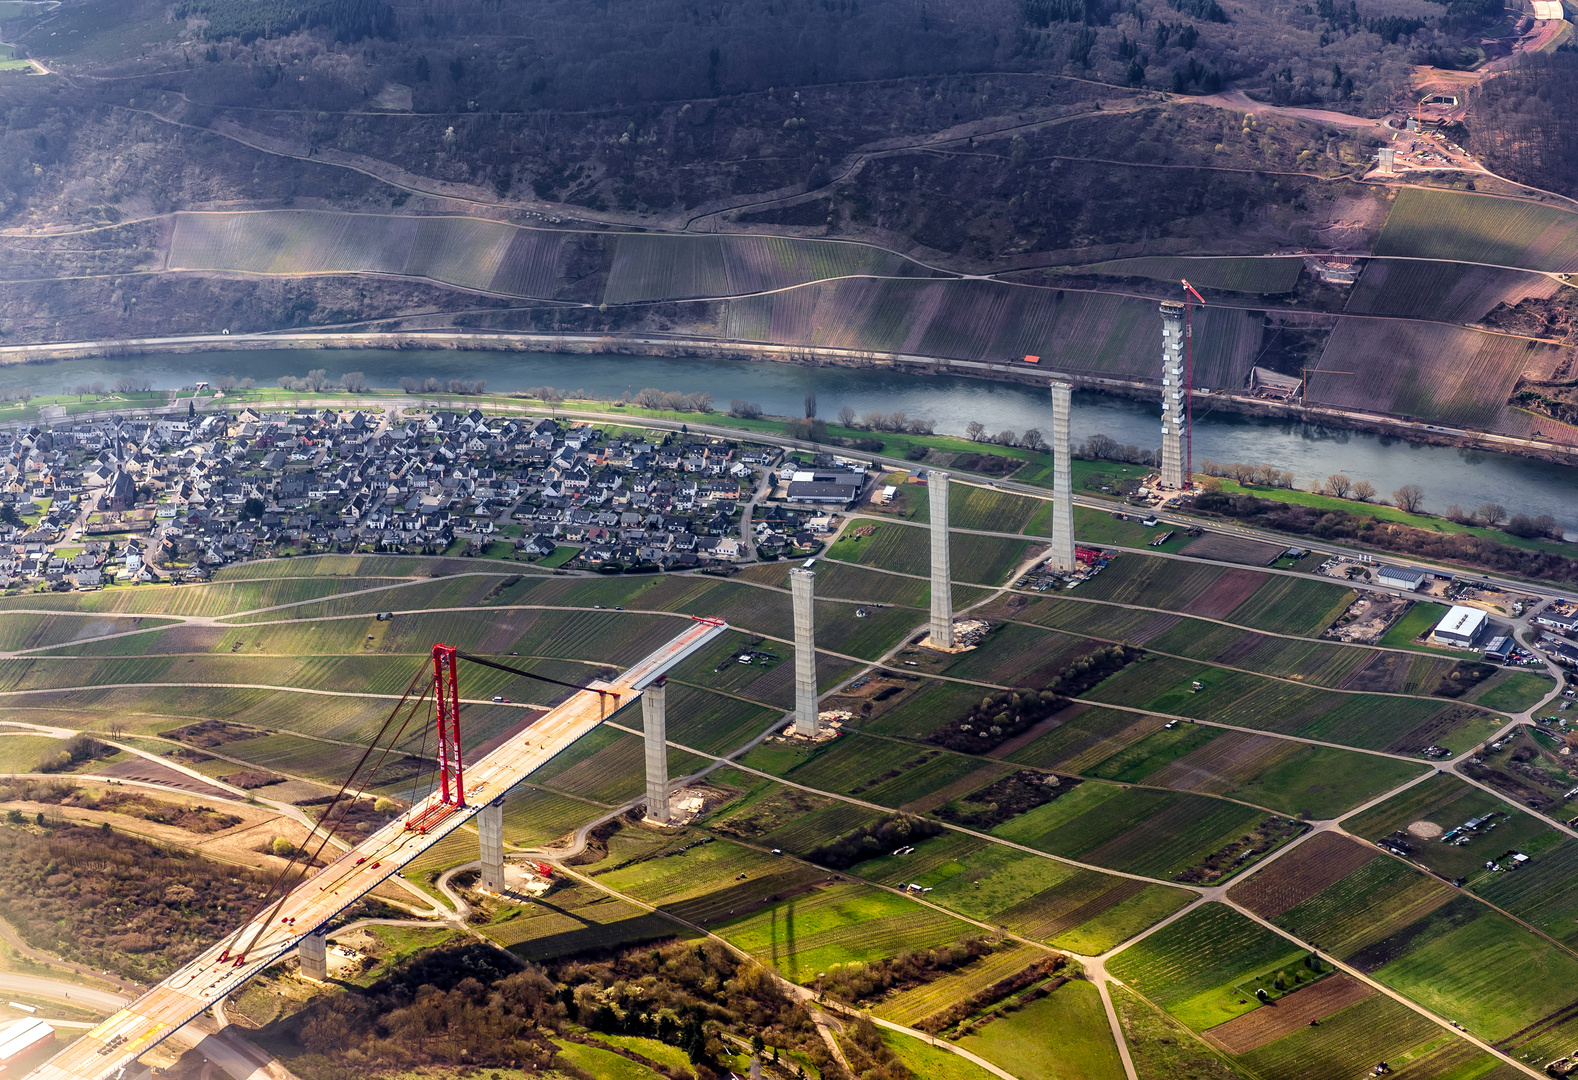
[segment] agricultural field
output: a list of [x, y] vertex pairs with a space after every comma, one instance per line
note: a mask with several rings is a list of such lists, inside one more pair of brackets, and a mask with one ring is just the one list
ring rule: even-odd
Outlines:
[[983, 695], [981, 688], [964, 684], [928, 680], [923, 682], [902, 684], [881, 706], [872, 700], [874, 714], [868, 719], [864, 715], [851, 723], [874, 734], [917, 740], [923, 739], [944, 722], [964, 712]]
[[[1184, 881], [1199, 880], [1209, 883], [1252, 865], [1255, 850], [1268, 851], [1296, 832], [1298, 827], [1254, 808], [1203, 796], [1086, 781], [1051, 802], [1015, 817], [992, 830], [995, 835], [1056, 855], [1130, 873]], [[1261, 838], [1252, 845], [1243, 839], [1252, 836]]]
[[935, 947], [976, 932], [972, 925], [867, 885], [845, 882], [818, 887], [752, 914], [725, 922], [712, 929], [732, 944], [778, 969], [788, 979], [805, 985], [832, 965], [866, 961], [893, 955], [903, 950]]
[[1361, 372], [1359, 376], [1312, 373], [1309, 382], [1309, 399], [1323, 405], [1385, 413], [1426, 422], [1485, 430], [1504, 425], [1508, 399], [1520, 376], [1549, 380], [1566, 355], [1560, 347], [1451, 325], [1390, 319], [1356, 317], [1341, 320], [1329, 339], [1326, 355], [1336, 359], [1322, 365], [1328, 369]]
[[0, 775], [14, 773], [27, 773], [35, 771], [36, 766], [45, 756], [58, 753], [63, 745], [62, 741], [48, 736], [23, 733], [12, 730], [0, 731]]
[[1262, 1007], [1253, 992], [1261, 977], [1292, 969], [1312, 978], [1314, 974], [1304, 963], [1308, 952], [1220, 903], [1206, 903], [1126, 949], [1108, 963], [1112, 973], [1193, 1030], [1202, 1031]]
[[565, 836], [584, 823], [602, 814], [605, 809], [596, 805], [563, 796], [547, 790], [522, 786], [510, 794], [504, 806], [504, 838], [506, 843], [521, 848], [542, 847]]
[[1408, 188], [1400, 190], [1374, 248], [1376, 255], [1487, 264], [1529, 270], [1560, 272], [1578, 271], [1578, 214], [1547, 205], [1462, 192]]
[[[913, 744], [857, 734], [843, 736], [784, 774], [785, 779], [817, 789], [858, 797], [865, 801], [898, 809], [981, 768], [978, 759]], [[754, 766], [757, 760], [748, 754], [743, 763]]]
[[1512, 713], [1521, 712], [1536, 705], [1556, 689], [1554, 682], [1546, 675], [1531, 671], [1505, 671], [1491, 678], [1466, 697], [1482, 707]]
[[516, 907], [477, 929], [494, 941], [527, 961], [678, 937], [683, 939], [699, 936], [695, 931], [662, 915], [651, 912], [586, 885], [576, 884], [558, 888], [542, 901], [520, 901]]
[[1311, 1076], [1361, 1076], [1384, 1059], [1395, 1075], [1423, 1080], [1477, 1080], [1481, 1077], [1506, 1080], [1525, 1075], [1441, 1028], [1437, 1024], [1382, 994], [1373, 994], [1320, 1020], [1317, 1026], [1306, 1025], [1266, 1045], [1251, 1050], [1234, 1059], [1248, 1074], [1271, 1080], [1296, 1080]]
[[[827, 558], [856, 563], [902, 574], [930, 578], [930, 532], [924, 528], [870, 519], [853, 519], [843, 536], [828, 549]], [[999, 537], [973, 536], [954, 533], [951, 537], [951, 569], [955, 580], [984, 585], [1001, 585], [1027, 556], [1029, 542]], [[876, 524], [876, 532], [863, 539], [848, 536], [850, 529]]]
[[[1095, 374], [1149, 375], [1154, 331], [1154, 302], [1137, 298], [1043, 288], [992, 281], [879, 280], [854, 278], [806, 285], [762, 296], [727, 301], [720, 325], [729, 338], [990, 361], [1030, 353], [1079, 358], [1078, 370]], [[1240, 385], [1259, 350], [1261, 328], [1257, 317], [1236, 308], [1212, 307], [1196, 315], [1198, 347], [1194, 359], [1197, 380], [1206, 385]]]
[[[950, 487], [949, 510], [949, 526], [951, 530], [969, 530], [1013, 533], [1022, 532], [1047, 502], [1042, 500], [972, 484], [952, 483]], [[916, 521], [929, 521], [929, 517], [917, 516]]]
[[932, 1046], [922, 1039], [882, 1028], [881, 1037], [898, 1059], [914, 1074], [933, 1080], [992, 1080], [995, 1075], [959, 1055]]
[[1501, 302], [1511, 306], [1528, 297], [1549, 297], [1561, 287], [1556, 281], [1542, 274], [1448, 262], [1370, 259], [1344, 310], [1350, 314], [1368, 314], [1430, 320], [1458, 325], [1478, 322]]
[[1082, 696], [1087, 700], [1234, 726], [1376, 750], [1415, 752], [1434, 742], [1458, 750], [1467, 749], [1497, 727], [1496, 718], [1471, 707], [1425, 699], [1338, 692], [1162, 657], [1135, 663]]
[[972, 919], [1004, 927], [1020, 935], [1080, 954], [1097, 955], [1173, 913], [1192, 898], [1187, 891], [1075, 867], [953, 831], [917, 843], [914, 853], [904, 856], [886, 855], [863, 862], [856, 869], [865, 878], [897, 889], [912, 883], [931, 889], [926, 900]]
[[560, 231], [519, 228], [495, 221], [458, 216], [419, 217], [305, 210], [273, 210], [252, 212], [184, 212], [177, 214], [167, 262], [170, 269], [219, 271], [274, 276], [373, 273], [419, 278], [500, 295], [547, 298], [563, 289], [563, 260], [570, 236]]
[[[1159, 534], [1168, 530], [1159, 525], [1154, 527], [1143, 527], [1135, 515], [1127, 515], [1124, 520], [1119, 520], [1109, 511], [1078, 505], [1074, 506], [1074, 529], [1076, 538], [1081, 543], [1130, 547], [1148, 547]], [[1051, 536], [1052, 503], [1048, 501], [1024, 530], [1028, 535]], [[1171, 529], [1176, 534], [1155, 550], [1175, 554], [1191, 541], [1187, 534]], [[1110, 466], [1116, 470], [1126, 467], [1113, 463], [1091, 463]]]
[[[1023, 1080], [1122, 1080], [1124, 1073], [1097, 990], [1090, 982], [1072, 979], [1045, 996], [1000, 1019], [996, 1019], [959, 1040], [960, 1046], [1003, 1068]], [[1057, 1052], [1048, 1054], [1044, 1040], [1048, 1032], [1057, 1032]]]
[[1006, 686], [1040, 687], [1045, 685], [1076, 658], [1092, 650], [1095, 646], [1087, 640], [1018, 623], [1004, 623], [993, 627], [975, 650], [964, 654], [944, 668], [943, 672], [950, 677]]
[[1425, 636], [1444, 618], [1448, 610], [1445, 605], [1428, 602], [1414, 602], [1400, 620], [1382, 638], [1383, 645], [1395, 648], [1413, 648], [1414, 639]]
[[400, 579], [384, 578], [339, 579], [327, 578], [287, 578], [244, 582], [220, 582], [174, 586], [140, 585], [115, 586], [97, 592], [49, 593], [0, 598], [0, 610], [17, 609], [107, 614], [157, 614], [224, 617], [236, 612], [298, 603], [353, 590], [404, 584]]
[[[1504, 875], [1484, 869], [1484, 864], [1511, 850], [1528, 854], [1533, 865], [1505, 875], [1509, 880], [1528, 870], [1538, 870], [1544, 853], [1556, 847], [1564, 838], [1542, 819], [1452, 775], [1436, 775], [1350, 820], [1345, 826], [1352, 834], [1378, 841], [1392, 836], [1412, 846], [1409, 858], [1449, 880], [1463, 877], [1475, 891]], [[1490, 816], [1484, 828], [1459, 829], [1469, 820]], [[1458, 830], [1454, 840], [1466, 840], [1462, 844], [1441, 841], [1440, 837]]]
[[733, 296], [784, 289], [816, 281], [849, 277], [931, 277], [933, 272], [894, 253], [859, 243], [766, 236], [677, 236], [632, 234], [611, 237], [605, 242], [614, 249], [603, 301], [611, 305], [654, 300]]
[[1280, 294], [1294, 290], [1303, 268], [1303, 260], [1298, 257], [1209, 257], [1197, 258], [1162, 256], [1145, 256], [1120, 259], [1079, 267], [1077, 271], [1107, 276], [1145, 278], [1175, 284], [1183, 278], [1198, 288], [1258, 294]]
[[1004, 942], [992, 952], [924, 984], [883, 998], [872, 1007], [873, 1015], [908, 1026], [944, 1011], [958, 1002], [1024, 969], [1044, 957], [1044, 953], [1011, 940]]
[[1180, 724], [1176, 729], [1155, 731], [1087, 771], [1088, 775], [1124, 782], [1230, 797], [1282, 813], [1314, 819], [1332, 818], [1423, 773], [1424, 766], [1394, 759], [1233, 731]]
[[1233, 897], [1297, 935], [1445, 1017], [1461, 1022], [1470, 1032], [1492, 1041], [1502, 1039], [1569, 1003], [1573, 978], [1578, 978], [1578, 958], [1435, 878], [1427, 877], [1401, 859], [1335, 837], [1320, 846], [1303, 845], [1232, 891]]
[[1025, 734], [1033, 736], [1015, 747], [1005, 743], [1007, 760], [1046, 769], [1081, 773], [1108, 759], [1136, 741], [1163, 730], [1166, 720], [1159, 717], [1079, 703], [1052, 719], [1061, 721], [1039, 732], [1034, 728]]

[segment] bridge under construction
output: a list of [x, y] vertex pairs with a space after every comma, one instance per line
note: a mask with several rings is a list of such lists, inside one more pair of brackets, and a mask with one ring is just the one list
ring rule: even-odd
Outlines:
[[[650, 687], [661, 687], [666, 672], [728, 629], [720, 619], [697, 619], [677, 637], [612, 680], [574, 687], [571, 696], [508, 738], [505, 743], [468, 767], [462, 763], [456, 661], [468, 660], [547, 682], [557, 682], [440, 645], [434, 647], [432, 681], [408, 708], [407, 722], [430, 695], [438, 740], [435, 789], [400, 817], [312, 873], [311, 858], [288, 867], [251, 920], [81, 1037], [29, 1075], [36, 1080], [107, 1080], [121, 1075], [139, 1057], [292, 950], [321, 949], [325, 927], [337, 915], [485, 809], [494, 813], [510, 789], [616, 711], [633, 703]], [[332, 804], [321, 823], [320, 852], [332, 834]], [[404, 697], [385, 723], [386, 732], [408, 702]], [[407, 698], [426, 680], [425, 672], [413, 680]], [[483, 836], [502, 832], [484, 821]], [[378, 749], [376, 738], [362, 762]], [[344, 798], [355, 773], [340, 793]]]

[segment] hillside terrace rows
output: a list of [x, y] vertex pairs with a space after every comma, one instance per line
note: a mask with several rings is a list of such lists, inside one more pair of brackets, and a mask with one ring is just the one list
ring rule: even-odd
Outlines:
[[[123, 418], [0, 434], [0, 542], [15, 545], [11, 558], [0, 558], [0, 578], [10, 588], [32, 579], [54, 588], [95, 588], [114, 580], [159, 581], [170, 571], [195, 580], [232, 561], [328, 550], [437, 553], [463, 540], [475, 552], [502, 538], [529, 557], [553, 553], [560, 542], [584, 546], [582, 563], [694, 568], [738, 558], [748, 550], [741, 537], [742, 505], [782, 451], [698, 435], [666, 434], [657, 442], [548, 418], [488, 417], [476, 409], [394, 417], [349, 409], [268, 413], [247, 409], [188, 418]], [[757, 550], [776, 552], [819, 547], [798, 512], [775, 506], [760, 513], [754, 529]]]

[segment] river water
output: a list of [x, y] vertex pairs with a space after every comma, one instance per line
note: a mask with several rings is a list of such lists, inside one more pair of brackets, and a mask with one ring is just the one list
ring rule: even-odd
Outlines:
[[[51, 394], [97, 380], [109, 385], [124, 374], [151, 381], [155, 388], [171, 388], [230, 375], [272, 386], [281, 375], [300, 375], [321, 366], [334, 378], [347, 371], [362, 371], [372, 387], [394, 387], [401, 376], [484, 379], [489, 391], [505, 392], [546, 385], [608, 399], [650, 387], [682, 392], [710, 392], [721, 409], [734, 397], [757, 403], [769, 414], [799, 416], [808, 390], [816, 392], [820, 417], [832, 419], [845, 404], [859, 413], [904, 411], [911, 417], [935, 420], [938, 433], [961, 434], [970, 421], [979, 421], [992, 433], [1036, 427], [1049, 436], [1053, 417], [1045, 389], [965, 378], [898, 375], [889, 372], [735, 361], [448, 350], [281, 350], [147, 355], [118, 359], [85, 359], [0, 367], [0, 387]], [[1578, 530], [1578, 469], [1511, 456], [1446, 447], [1422, 446], [1393, 438], [1211, 410], [1209, 399], [1196, 399], [1194, 461], [1265, 463], [1294, 472], [1301, 487], [1340, 470], [1355, 480], [1369, 480], [1383, 495], [1408, 482], [1424, 487], [1426, 508], [1437, 513], [1454, 503], [1467, 509], [1495, 501], [1514, 513], [1547, 514]], [[1160, 442], [1159, 406], [1081, 391], [1075, 395], [1072, 425], [1075, 440], [1100, 432], [1121, 442], [1154, 449]]]

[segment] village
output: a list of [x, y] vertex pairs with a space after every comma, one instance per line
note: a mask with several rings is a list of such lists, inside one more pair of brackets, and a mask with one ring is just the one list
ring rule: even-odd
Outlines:
[[95, 589], [116, 582], [202, 581], [230, 562], [335, 551], [478, 555], [594, 570], [725, 568], [740, 560], [814, 554], [837, 521], [832, 515], [858, 501], [869, 487], [863, 465], [823, 455], [789, 455], [778, 448], [685, 433], [623, 433], [551, 418], [485, 416], [481, 411], [242, 410], [180, 417], [118, 417], [0, 435], [0, 581], [6, 588]]

